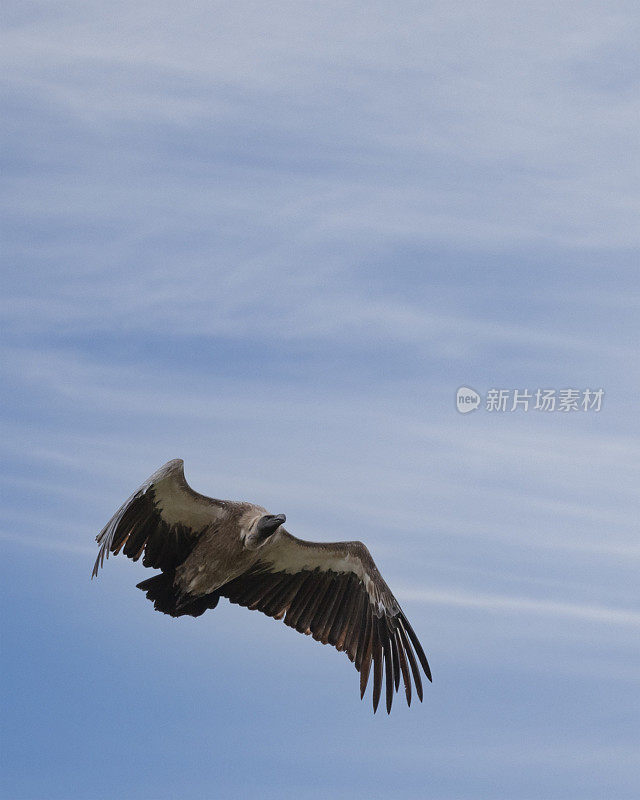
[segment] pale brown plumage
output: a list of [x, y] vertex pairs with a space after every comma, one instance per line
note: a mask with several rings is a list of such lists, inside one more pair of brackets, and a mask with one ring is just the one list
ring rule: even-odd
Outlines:
[[391, 709], [394, 688], [398, 692], [402, 676], [408, 705], [412, 695], [411, 674], [420, 701], [423, 697], [420, 666], [431, 681], [430, 669], [419, 641], [364, 544], [357, 542], [314, 543], [295, 538], [282, 527], [284, 516], [270, 516], [264, 508], [253, 504], [212, 499], [194, 492], [185, 481], [182, 459], [174, 459], [158, 470], [121, 506], [96, 539], [101, 546], [91, 576], [96, 576], [106, 557], [119, 551], [136, 561], [142, 554], [144, 566], [160, 569], [162, 573], [138, 584], [157, 609], [172, 616], [199, 616], [224, 597], [237, 604], [260, 611], [313, 638], [346, 653], [359, 672], [362, 698], [373, 666], [373, 706], [376, 711], [385, 677], [387, 712]]

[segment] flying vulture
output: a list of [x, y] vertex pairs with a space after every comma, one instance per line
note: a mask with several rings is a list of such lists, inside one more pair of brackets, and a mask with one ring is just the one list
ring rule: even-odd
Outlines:
[[217, 606], [220, 597], [250, 609], [256, 609], [313, 638], [346, 653], [360, 674], [360, 691], [363, 698], [371, 669], [373, 673], [373, 709], [377, 710], [384, 676], [386, 689], [386, 709], [390, 713], [394, 689], [398, 692], [402, 675], [408, 705], [412, 700], [412, 675], [418, 697], [423, 698], [420, 665], [430, 681], [431, 672], [419, 640], [377, 568], [367, 548], [360, 541], [327, 543], [308, 542], [294, 537], [283, 528], [285, 514], [273, 515], [257, 504], [211, 499], [192, 490], [185, 480], [182, 459], [174, 459], [159, 468], [118, 510], [97, 537], [100, 548], [91, 577], [96, 576], [106, 557], [121, 550], [134, 561], [143, 556], [143, 565], [162, 572], [138, 584], [157, 610], [175, 617], [186, 615], [196, 617]]

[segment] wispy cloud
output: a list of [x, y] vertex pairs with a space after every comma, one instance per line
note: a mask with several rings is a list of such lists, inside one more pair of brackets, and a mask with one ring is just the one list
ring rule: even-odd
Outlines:
[[[389, 341], [438, 357], [463, 359], [505, 344], [545, 352], [626, 360], [634, 356], [629, 337], [599, 324], [598, 293], [612, 289], [599, 268], [588, 273], [600, 288], [587, 299], [596, 316], [564, 314], [561, 299], [581, 285], [589, 249], [602, 248], [610, 273], [635, 282], [635, 270], [610, 261], [636, 244], [634, 167], [629, 162], [638, 108], [633, 94], [623, 90], [633, 70], [618, 70], [619, 55], [633, 47], [633, 14], [585, 8], [547, 3], [517, 14], [500, 2], [480, 14], [467, 6], [462, 14], [438, 5], [426, 16], [413, 8], [403, 24], [388, 25], [383, 10], [349, 28], [354, 12], [331, 4], [311, 10], [292, 4], [268, 20], [247, 10], [217, 8], [213, 26], [209, 13], [187, 2], [177, 23], [167, 3], [154, 8], [159, 24], [152, 37], [138, 25], [139, 15], [119, 4], [117, 33], [101, 5], [89, 3], [80, 18], [71, 8], [54, 20], [36, 13], [16, 13], [3, 47], [10, 98], [7, 151], [14, 154], [13, 164], [38, 166], [8, 174], [9, 258], [38, 271], [39, 281], [14, 280], [6, 287], [4, 313], [13, 326], [26, 332], [91, 330], [236, 337], [277, 343], [322, 338]], [[533, 247], [550, 263], [554, 290], [544, 296], [546, 326], [537, 319], [511, 319], [506, 308], [474, 308], [474, 289], [465, 291], [464, 281], [502, 258], [499, 279], [508, 285]], [[426, 284], [444, 247], [445, 261], [468, 265], [447, 301], [428, 291], [415, 298], [416, 285]], [[376, 289], [357, 272], [407, 274], [398, 248], [416, 247], [418, 264], [411, 266], [408, 297], [391, 296], [386, 282]], [[586, 61], [611, 75], [598, 89], [577, 79]], [[21, 236], [21, 219], [42, 231], [39, 238]], [[48, 130], [48, 149], [38, 146], [41, 126]], [[538, 283], [532, 272], [523, 296]], [[25, 125], [24, 112], [42, 123]], [[81, 285], [84, 302], [74, 302]]]
[[41, 537], [23, 536], [4, 531], [0, 531], [0, 539], [6, 542], [23, 547], [58, 551], [80, 556], [87, 557], [95, 553], [95, 549], [87, 545], [82, 545], [67, 541], [63, 541], [55, 538], [47, 539]]
[[599, 606], [557, 602], [521, 597], [479, 594], [447, 590], [428, 590], [399, 587], [398, 596], [403, 600], [428, 604], [455, 606], [472, 609], [483, 609], [499, 614], [519, 614], [574, 619], [604, 624], [636, 627], [640, 627], [640, 611]]

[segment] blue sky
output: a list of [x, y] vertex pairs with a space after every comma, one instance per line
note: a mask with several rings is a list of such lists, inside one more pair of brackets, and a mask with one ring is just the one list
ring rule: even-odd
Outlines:
[[[638, 288], [638, 13], [635, 3], [275, 3], [85, 2], [8, 4], [2, 58], [3, 259], [2, 416], [2, 796], [14, 800], [300, 797], [556, 800], [636, 797], [640, 788], [638, 676]], [[224, 604], [196, 621], [158, 615], [135, 586], [146, 570], [120, 557], [90, 583], [95, 535], [124, 498], [160, 464], [180, 456], [193, 488], [216, 497], [252, 500], [288, 517], [288, 528], [302, 538], [365, 540], [425, 645], [435, 676], [422, 705], [373, 716], [348, 659], [258, 614]], [[453, 396], [462, 383], [475, 388], [605, 388], [600, 413], [457, 413]]]

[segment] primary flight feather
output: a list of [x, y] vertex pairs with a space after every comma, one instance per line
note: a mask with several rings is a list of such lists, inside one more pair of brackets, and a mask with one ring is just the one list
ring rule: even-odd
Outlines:
[[121, 551], [135, 561], [143, 556], [143, 566], [158, 569], [162, 572], [138, 584], [157, 610], [175, 617], [186, 615], [197, 617], [216, 606], [221, 596], [250, 609], [256, 609], [317, 640], [345, 652], [360, 674], [361, 698], [373, 669], [373, 709], [377, 710], [384, 676], [387, 712], [391, 709], [394, 689], [398, 692], [401, 676], [409, 706], [411, 702], [413, 680], [418, 698], [423, 699], [420, 666], [431, 681], [430, 669], [419, 640], [377, 568], [367, 548], [360, 541], [325, 543], [308, 542], [294, 537], [282, 527], [286, 516], [269, 514], [266, 509], [251, 503], [216, 500], [194, 492], [185, 480], [182, 459], [172, 460], [159, 469], [121, 506], [97, 537], [100, 547], [91, 577], [95, 577], [108, 554]]

